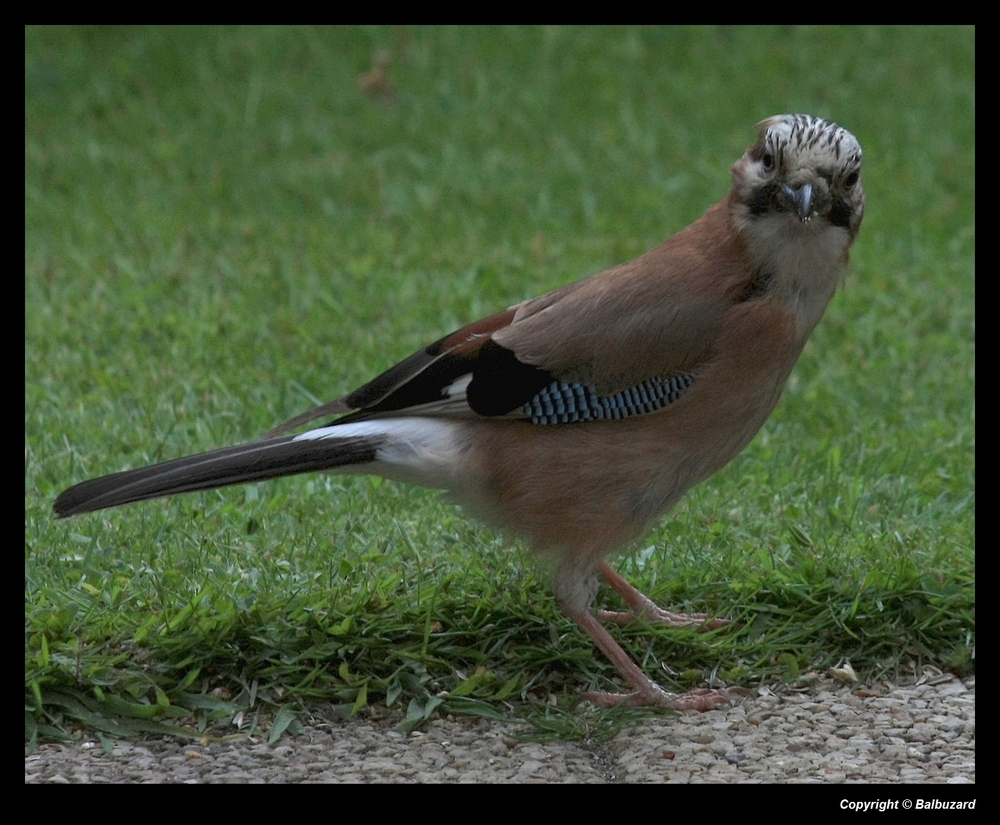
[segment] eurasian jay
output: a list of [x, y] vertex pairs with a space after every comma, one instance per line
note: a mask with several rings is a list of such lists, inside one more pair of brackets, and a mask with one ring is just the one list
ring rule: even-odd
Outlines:
[[[312, 471], [366, 473], [447, 490], [473, 513], [517, 536], [554, 562], [554, 593], [558, 603], [617, 667], [631, 692], [586, 694], [591, 701], [606, 706], [621, 702], [705, 710], [732, 697], [724, 690], [669, 694], [643, 673], [591, 611], [599, 576], [624, 597], [631, 613], [600, 615], [615, 622], [637, 618], [669, 624], [720, 624], [703, 615], [686, 616], [663, 611], [618, 575], [604, 559], [638, 537], [690, 488], [722, 468], [746, 447], [775, 408], [792, 369], [841, 280], [864, 212], [860, 145], [853, 135], [830, 121], [806, 115], [778, 115], [759, 123], [759, 140], [732, 166], [732, 191], [698, 220], [640, 257], [468, 325], [436, 341], [349, 394], [295, 418], [257, 441], [84, 481], [58, 495], [53, 510], [65, 517], [153, 498]], [[318, 418], [335, 419], [296, 435], [288, 432]]]

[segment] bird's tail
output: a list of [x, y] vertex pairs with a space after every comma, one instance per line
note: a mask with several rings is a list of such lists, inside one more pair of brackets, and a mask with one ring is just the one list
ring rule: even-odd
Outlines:
[[347, 437], [305, 440], [295, 436], [280, 437], [217, 450], [85, 481], [66, 490], [58, 496], [53, 505], [55, 513], [61, 518], [149, 499], [315, 471], [374, 462], [383, 439], [370, 435]]
[[373, 472], [386, 477], [433, 486], [452, 487], [463, 449], [461, 424], [421, 417], [401, 417], [366, 421], [345, 421], [294, 435], [269, 438], [243, 445], [221, 449], [85, 481], [66, 490], [56, 498], [53, 508], [60, 518], [150, 499], [322, 470]]

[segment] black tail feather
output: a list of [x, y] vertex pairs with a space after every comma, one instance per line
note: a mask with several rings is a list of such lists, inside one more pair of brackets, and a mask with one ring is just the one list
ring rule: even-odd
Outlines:
[[52, 508], [61, 518], [149, 499], [327, 469], [375, 461], [380, 438], [356, 437], [297, 440], [293, 435], [217, 450], [85, 481], [66, 490], [57, 497]]

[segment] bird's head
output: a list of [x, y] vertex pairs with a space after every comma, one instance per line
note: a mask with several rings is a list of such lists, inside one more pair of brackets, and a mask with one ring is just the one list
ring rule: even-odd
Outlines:
[[814, 223], [846, 229], [852, 241], [856, 235], [863, 216], [865, 198], [861, 178], [861, 148], [855, 136], [831, 121], [808, 115], [777, 115], [765, 119], [754, 128], [759, 131], [759, 139], [732, 168], [735, 196], [745, 205], [751, 220], [757, 218], [782, 219], [802, 225]]

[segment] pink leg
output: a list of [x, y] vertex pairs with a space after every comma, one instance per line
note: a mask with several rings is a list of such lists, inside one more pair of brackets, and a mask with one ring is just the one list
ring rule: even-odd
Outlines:
[[594, 692], [583, 694], [583, 699], [601, 707], [610, 707], [623, 703], [634, 706], [660, 706], [680, 710], [706, 711], [722, 704], [731, 703], [734, 697], [749, 695], [746, 690], [739, 688], [713, 690], [701, 689], [682, 694], [669, 694], [645, 675], [598, 620], [588, 611], [572, 611], [563, 609], [592, 639], [597, 646], [616, 667], [634, 692], [629, 694]]
[[606, 611], [598, 611], [598, 617], [603, 621], [610, 621], [620, 626], [624, 626], [636, 620], [676, 627], [699, 626], [704, 629], [715, 629], [732, 624], [729, 620], [715, 618], [703, 613], [693, 614], [672, 613], [661, 608], [623, 578], [607, 562], [600, 562], [596, 568], [601, 577], [616, 591], [620, 594], [630, 608], [630, 612]]

